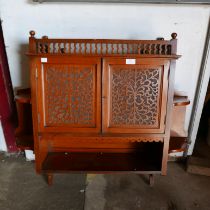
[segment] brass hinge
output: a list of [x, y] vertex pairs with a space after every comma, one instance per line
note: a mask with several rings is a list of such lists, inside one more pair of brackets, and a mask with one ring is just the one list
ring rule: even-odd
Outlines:
[[40, 113], [38, 113], [38, 123], [40, 123]]
[[38, 69], [36, 67], [35, 73], [35, 77], [37, 80], [38, 76]]

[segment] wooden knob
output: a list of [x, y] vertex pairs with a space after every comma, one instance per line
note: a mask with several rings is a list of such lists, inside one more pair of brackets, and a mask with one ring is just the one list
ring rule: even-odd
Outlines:
[[31, 30], [29, 33], [31, 37], [34, 37], [35, 35], [35, 31]]
[[178, 34], [174, 32], [174, 33], [171, 34], [172, 39], [176, 39], [177, 35]]
[[44, 39], [48, 39], [48, 36], [45, 35], [41, 37]]

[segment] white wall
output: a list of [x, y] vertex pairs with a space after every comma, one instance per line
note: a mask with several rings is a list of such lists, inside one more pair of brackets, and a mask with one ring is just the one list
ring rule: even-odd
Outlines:
[[177, 62], [176, 77], [175, 83], [176, 89], [187, 92], [192, 102], [187, 111], [186, 122], [186, 128], [188, 128], [189, 122], [199, 71], [209, 18], [210, 7], [206, 6], [166, 5], [121, 4], [104, 4], [82, 3], [78, 4], [70, 3], [44, 3], [42, 4], [32, 3], [32, 0], [20, 0], [16, 1], [12, 0], [0, 0], [0, 16], [3, 21], [3, 28], [12, 81], [14, 87], [23, 86], [29, 86], [28, 62], [24, 54], [27, 48], [29, 30], [34, 29], [39, 37], [46, 34], [50, 37], [71, 38], [108, 38], [131, 39], [154, 39], [160, 36], [170, 40], [170, 35], [173, 31], [178, 33], [178, 52], [183, 57]]
[[5, 140], [2, 128], [1, 121], [0, 122], [0, 151], [7, 151], [7, 147], [5, 141]]

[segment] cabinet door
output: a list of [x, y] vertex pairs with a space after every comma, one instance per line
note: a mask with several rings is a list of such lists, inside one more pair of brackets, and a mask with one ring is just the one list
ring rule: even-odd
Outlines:
[[87, 132], [94, 133], [101, 132], [101, 60], [96, 58], [88, 58], [58, 57], [52, 57], [45, 58], [45, 62], [41, 62], [38, 71], [38, 112], [40, 120], [39, 125], [39, 131], [52, 132]]
[[103, 93], [102, 100], [103, 108], [103, 125], [102, 129], [104, 133], [164, 133], [167, 99], [169, 65], [169, 61], [158, 59], [145, 58], [139, 59], [111, 58], [106, 58], [103, 63], [103, 87], [102, 85]]

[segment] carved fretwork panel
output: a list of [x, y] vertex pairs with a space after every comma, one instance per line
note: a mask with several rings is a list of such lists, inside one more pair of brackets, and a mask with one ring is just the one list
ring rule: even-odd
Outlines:
[[125, 61], [110, 59], [111, 61], [106, 62], [105, 66], [106, 68], [104, 73], [105, 77], [104, 79], [105, 87], [103, 91], [104, 97], [103, 103], [105, 107], [103, 111], [108, 113], [107, 118], [104, 114], [103, 121], [103, 132], [129, 133], [148, 133], [155, 132], [160, 133], [164, 132], [164, 120], [166, 112], [167, 81], [167, 76], [168, 69], [162, 64], [142, 64], [130, 65], [120, 64]]
[[65, 131], [70, 131], [79, 129], [80, 132], [84, 128], [87, 133], [88, 129], [93, 129], [89, 131], [98, 130], [100, 126], [97, 121], [98, 121], [100, 113], [99, 114], [98, 106], [100, 102], [98, 94], [100, 91], [100, 86], [98, 91], [96, 86], [100, 84], [97, 77], [98, 76], [97, 72], [98, 68], [96, 64], [85, 65], [79, 64], [47, 64], [42, 64], [42, 72], [41, 74], [43, 83], [39, 85], [42, 87], [42, 107], [39, 108], [43, 110], [41, 118], [41, 123], [45, 129], [51, 128], [53, 132], [54, 131], [63, 129]]
[[61, 124], [84, 125], [90, 127], [94, 127], [95, 125], [94, 93], [93, 89], [95, 85], [94, 76], [94, 69], [90, 66], [85, 66], [81, 68], [80, 66], [63, 66], [47, 65], [45, 71], [46, 83], [45, 90], [45, 103], [47, 107], [46, 120], [47, 125], [57, 124]]
[[160, 113], [159, 105], [159, 101], [161, 94], [160, 86], [161, 82], [161, 69], [159, 68], [150, 69], [135, 67], [129, 68], [123, 67], [113, 67], [111, 71], [111, 97], [111, 118], [110, 122], [111, 126], [127, 127], [129, 126], [136, 127], [146, 127], [155, 128], [159, 126], [158, 117]]

